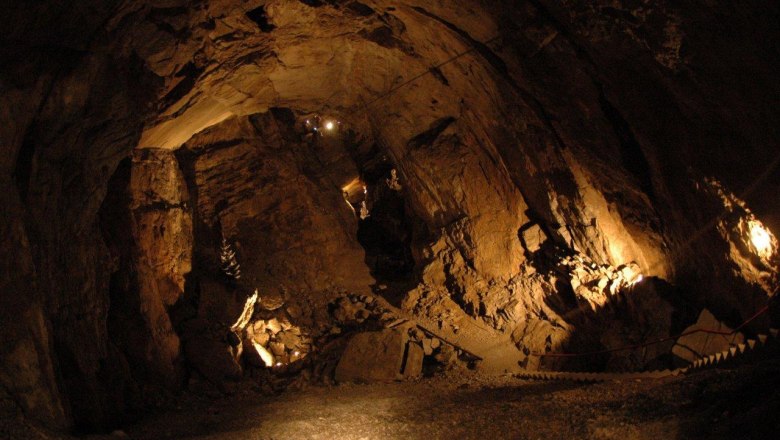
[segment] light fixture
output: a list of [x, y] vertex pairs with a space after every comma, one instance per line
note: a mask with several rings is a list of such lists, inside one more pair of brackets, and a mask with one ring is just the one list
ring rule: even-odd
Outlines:
[[253, 341], [252, 343], [255, 349], [262, 360], [267, 367], [271, 367], [274, 362], [274, 358], [272, 354], [266, 349], [261, 345]]
[[327, 123], [326, 121], [325, 128], [328, 130], [333, 130], [334, 126], [335, 126], [333, 122], [332, 121], [328, 121]]
[[771, 255], [773, 250], [772, 235], [759, 221], [751, 221], [749, 224], [750, 240], [756, 251], [761, 256], [767, 256]]

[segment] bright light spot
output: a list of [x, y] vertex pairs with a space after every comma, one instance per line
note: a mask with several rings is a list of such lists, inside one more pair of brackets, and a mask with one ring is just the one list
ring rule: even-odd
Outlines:
[[761, 223], [750, 221], [750, 235], [751, 241], [758, 254], [762, 256], [769, 256], [772, 252], [772, 235]]
[[282, 366], [282, 363], [281, 362], [277, 362], [276, 365], [277, 367]]
[[257, 302], [258, 296], [258, 291], [259, 290], [255, 289], [254, 293], [251, 297], [247, 298], [244, 306], [242, 314], [238, 317], [237, 321], [231, 326], [231, 331], [239, 331], [244, 329], [248, 324], [254, 310], [255, 303]]
[[334, 127], [334, 123], [332, 121], [328, 121], [327, 123], [326, 121], [325, 128], [328, 130], [332, 130]]
[[271, 367], [274, 363], [274, 358], [272, 354], [266, 349], [261, 345], [253, 341], [253, 345], [258, 354], [266, 366], [267, 367]]
[[294, 354], [294, 356], [299, 356], [300, 354], [300, 352], [299, 351], [295, 351]]
[[644, 278], [642, 274], [639, 274], [631, 283], [630, 281], [630, 285], [634, 285], [642, 281], [643, 281]]

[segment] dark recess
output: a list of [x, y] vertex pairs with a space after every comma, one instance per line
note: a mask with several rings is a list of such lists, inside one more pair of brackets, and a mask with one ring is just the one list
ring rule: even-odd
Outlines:
[[166, 94], [162, 100], [161, 108], [167, 108], [189, 93], [195, 85], [197, 78], [203, 73], [203, 68], [198, 68], [194, 63], [189, 62], [180, 69], [176, 74], [176, 78], [182, 78], [177, 85]]
[[403, 198], [391, 191], [387, 191], [382, 197], [375, 202], [369, 217], [359, 222], [358, 233], [358, 240], [366, 251], [366, 260], [375, 278], [381, 282], [403, 281], [411, 277], [414, 267], [414, 262], [411, 252], [411, 228], [407, 221]]
[[269, 23], [267, 15], [263, 5], [251, 10], [246, 13], [247, 17], [257, 24], [262, 32], [270, 32], [277, 27]]
[[457, 119], [453, 117], [445, 117], [433, 122], [428, 130], [417, 135], [408, 142], [408, 147], [411, 149], [415, 149], [427, 145], [431, 145], [441, 134], [444, 131]]
[[34, 125], [33, 124], [24, 139], [17, 158], [14, 172], [14, 176], [21, 201], [26, 202], [32, 170], [35, 148], [35, 141], [29, 135]]
[[602, 92], [599, 97], [599, 102], [602, 110], [612, 126], [613, 130], [619, 141], [621, 149], [621, 159], [626, 169], [634, 175], [638, 181], [641, 189], [647, 194], [650, 199], [655, 199], [650, 168], [646, 158], [628, 123], [614, 106], [609, 101]]
[[347, 9], [352, 12], [359, 16], [367, 17], [375, 14], [375, 11], [370, 7], [362, 3], [358, 2], [353, 2], [347, 5]]
[[324, 5], [323, 1], [317, 0], [298, 0], [302, 3], [307, 5], [311, 7], [320, 7]]

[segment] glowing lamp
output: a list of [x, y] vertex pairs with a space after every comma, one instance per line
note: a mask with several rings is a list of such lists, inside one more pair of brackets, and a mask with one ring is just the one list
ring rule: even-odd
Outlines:
[[274, 358], [272, 354], [266, 349], [261, 345], [253, 341], [253, 345], [258, 354], [266, 366], [267, 367], [271, 367], [274, 362]]
[[768, 255], [772, 253], [772, 238], [771, 233], [758, 222], [750, 222], [750, 240], [759, 255]]
[[334, 123], [332, 121], [328, 121], [327, 123], [326, 121], [325, 128], [328, 130], [333, 130], [334, 126]]

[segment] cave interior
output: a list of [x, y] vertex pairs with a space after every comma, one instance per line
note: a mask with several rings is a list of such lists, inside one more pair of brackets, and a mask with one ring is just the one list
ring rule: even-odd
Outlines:
[[775, 232], [780, 231], [780, 5], [770, 2], [595, 0], [589, 1], [255, 0], [43, 0], [5, 5], [0, 34], [0, 204], [0, 273], [0, 438], [70, 438], [74, 436], [152, 438], [465, 438], [764, 438], [776, 436], [780, 392], [778, 352], [780, 257]]

